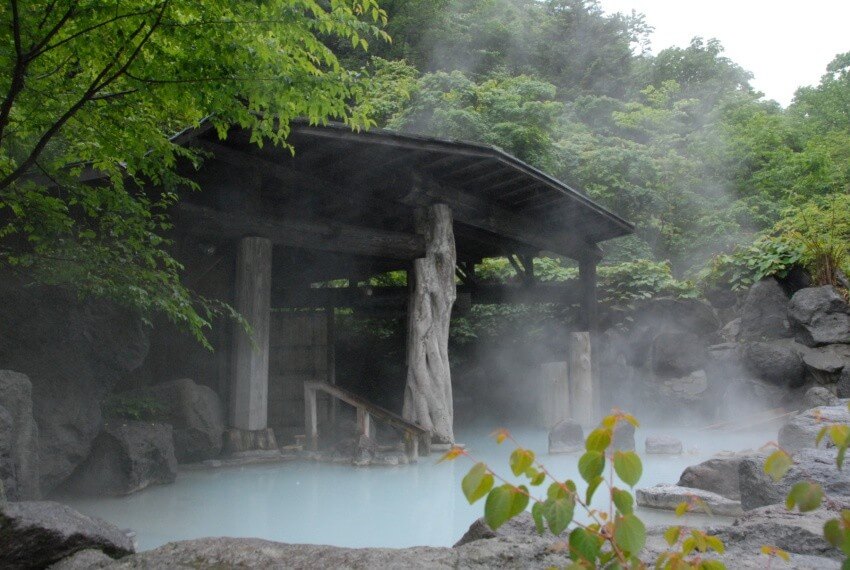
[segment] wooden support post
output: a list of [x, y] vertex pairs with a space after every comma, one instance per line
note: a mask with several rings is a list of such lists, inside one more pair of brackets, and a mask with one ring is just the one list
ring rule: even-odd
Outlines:
[[[336, 384], [335, 348], [336, 334], [335, 307], [332, 304], [325, 307], [326, 315], [326, 327], [327, 332], [326, 343], [326, 351], [327, 361], [326, 366], [327, 382], [332, 385]], [[329, 412], [331, 426], [336, 426], [338, 410], [338, 401], [334, 398], [330, 398], [330, 408]]]
[[366, 409], [357, 406], [356, 413], [358, 432], [359, 435], [364, 435], [368, 437], [370, 436], [371, 428], [371, 417], [369, 413]]
[[235, 307], [251, 328], [251, 336], [240, 328], [234, 333], [233, 370], [230, 395], [230, 421], [233, 428], [254, 431], [267, 428], [267, 406], [269, 355], [270, 306], [272, 265], [272, 242], [266, 238], [246, 237], [238, 242], [237, 257]]
[[596, 421], [595, 393], [593, 382], [590, 335], [586, 332], [574, 332], [569, 334], [569, 359], [568, 363], [569, 379], [569, 399], [571, 406], [571, 418], [586, 426], [591, 425]]
[[579, 271], [582, 321], [584, 330], [589, 334], [588, 343], [590, 374], [589, 378], [591, 384], [593, 397], [592, 404], [592, 412], [595, 416], [599, 411], [601, 390], [597, 362], [599, 352], [598, 341], [599, 323], [597, 289], [597, 266], [600, 256], [589, 256], [579, 260]]
[[455, 280], [456, 253], [451, 210], [444, 204], [436, 204], [425, 210], [417, 210], [416, 221], [417, 231], [424, 235], [426, 244], [426, 257], [414, 261], [413, 279], [408, 311], [407, 359], [408, 369], [402, 417], [431, 431], [433, 440], [440, 443], [453, 443], [453, 409], [451, 375], [448, 356], [449, 327], [452, 308], [457, 296]]
[[311, 450], [317, 450], [318, 446], [317, 408], [317, 397], [316, 390], [309, 387], [305, 386], [305, 429], [308, 442]]
[[539, 410], [540, 417], [537, 422], [539, 426], [548, 430], [558, 423], [571, 417], [568, 362], [549, 362], [541, 365], [541, 378], [542, 386], [540, 391]]

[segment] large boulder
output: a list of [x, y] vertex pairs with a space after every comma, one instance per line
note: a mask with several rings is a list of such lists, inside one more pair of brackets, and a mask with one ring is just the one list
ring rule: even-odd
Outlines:
[[155, 484], [172, 483], [177, 477], [177, 463], [174, 453], [172, 429], [170, 425], [135, 421], [118, 422], [106, 424], [101, 434], [96, 438], [90, 456], [74, 473], [63, 486], [66, 492], [89, 495], [123, 495], [135, 492]]
[[741, 496], [739, 485], [739, 465], [744, 456], [734, 455], [733, 456], [712, 458], [699, 464], [687, 467], [681, 475], [677, 485], [683, 487], [700, 489], [720, 495], [728, 499], [739, 501]]
[[635, 435], [636, 429], [631, 423], [623, 422], [619, 422], [614, 431], [614, 436], [611, 446], [613, 450], [634, 451], [636, 447], [635, 440]]
[[805, 288], [795, 293], [790, 302], [788, 313], [790, 321], [795, 332], [795, 337], [799, 342], [808, 346], [817, 346], [840, 343], [850, 344], [850, 306], [834, 287], [828, 285], [820, 287]]
[[808, 409], [820, 406], [833, 406], [840, 405], [840, 399], [827, 388], [820, 386], [815, 386], [808, 389], [805, 394], [803, 400], [803, 408]]
[[850, 398], [850, 367], [843, 369], [836, 384], [836, 395], [840, 398]]
[[175, 455], [180, 463], [197, 462], [217, 457], [221, 453], [224, 429], [224, 413], [222, 404], [216, 393], [207, 386], [199, 385], [190, 379], [184, 378], [155, 385], [144, 389], [141, 394], [151, 397], [160, 403], [163, 409], [162, 419], [173, 426]]
[[29, 287], [4, 274], [0, 280], [0, 368], [16, 370], [27, 375], [32, 383], [33, 414], [38, 426], [39, 470], [43, 494], [54, 490], [88, 456], [92, 443], [100, 431], [102, 422], [100, 400], [143, 363], [149, 349], [148, 328], [137, 314], [114, 304], [80, 299], [74, 293], [55, 287]]
[[709, 386], [707, 375], [704, 370], [697, 370], [680, 377], [657, 379], [656, 388], [665, 401], [674, 406], [679, 405], [687, 405], [691, 403], [703, 400], [708, 390]]
[[759, 341], [782, 338], [790, 338], [793, 334], [790, 328], [787, 316], [789, 300], [779, 283], [774, 278], [767, 278], [756, 283], [751, 287], [742, 306], [740, 326], [740, 338], [744, 340]]
[[11, 457], [14, 469], [15, 485], [15, 492], [8, 495], [8, 499], [17, 500], [35, 499], [40, 498], [38, 440], [38, 428], [33, 417], [32, 400], [32, 386], [26, 375], [7, 370], [0, 370], [0, 402], [9, 414], [11, 421]]
[[[483, 540], [502, 537], [536, 537], [541, 536], [537, 531], [531, 512], [525, 511], [524, 512], [509, 520], [496, 530], [494, 530], [488, 525], [483, 517], [478, 519], [472, 523], [467, 531], [454, 545], [455, 548], [478, 540]], [[550, 539], [554, 538], [547, 527], [543, 535]]]
[[806, 347], [797, 343], [809, 378], [816, 383], [827, 385], [837, 383], [843, 371], [850, 368], [850, 345], [836, 344], [819, 347]]
[[742, 358], [749, 372], [757, 378], [773, 384], [779, 387], [799, 387], [805, 383], [805, 370], [800, 353], [796, 350], [793, 341], [783, 340], [775, 340], [768, 342], [750, 342], [741, 346]]
[[84, 515], [65, 505], [46, 501], [26, 501], [0, 505], [0, 568], [43, 568], [75, 553], [87, 549], [97, 549], [113, 557], [126, 556], [134, 551], [131, 539], [123, 532], [105, 521]]
[[706, 345], [695, 333], [683, 332], [664, 332], [657, 335], [653, 340], [651, 350], [651, 366], [654, 373], [664, 377], [679, 377], [700, 369], [704, 366], [706, 359]]
[[584, 435], [582, 427], [578, 422], [568, 419], [560, 422], [553, 427], [549, 433], [549, 444], [548, 449], [550, 454], [569, 453], [583, 451], [585, 447]]
[[680, 455], [683, 451], [683, 446], [682, 441], [672, 436], [662, 435], [653, 436], [647, 437], [645, 441], [645, 450], [647, 454], [674, 455]]
[[4, 407], [0, 406], [0, 504], [10, 499], [15, 501], [18, 497], [16, 470], [13, 454], [13, 420], [11, 415]]
[[735, 516], [742, 514], [741, 503], [711, 492], [699, 489], [681, 487], [676, 485], [660, 484], [652, 487], [639, 489], [636, 490], [636, 502], [639, 506], [658, 509], [674, 511], [682, 503], [687, 503], [693, 505], [693, 512], [700, 512], [700, 509], [708, 509], [705, 513], [723, 516]]
[[[823, 426], [833, 424], [845, 424], [850, 425], [850, 413], [846, 405], [836, 405], [834, 406], [825, 406], [809, 409], [797, 415], [787, 422], [779, 431], [778, 442], [781, 447], [787, 450], [792, 451], [808, 448], [817, 448], [816, 439]], [[827, 437], [821, 446], [832, 446], [831, 442]]]
[[755, 455], [746, 457], [739, 463], [739, 483], [742, 508], [746, 510], [784, 502], [792, 486], [800, 481], [808, 481], [820, 484], [829, 498], [834, 499], [842, 498], [850, 499], [850, 482], [835, 464], [836, 450], [825, 450], [805, 449], [793, 454], [794, 464], [785, 476], [778, 482], [773, 481], [764, 471], [765, 455]]

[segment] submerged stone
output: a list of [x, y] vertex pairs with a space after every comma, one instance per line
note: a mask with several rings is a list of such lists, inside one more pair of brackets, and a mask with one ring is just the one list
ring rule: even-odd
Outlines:
[[560, 422], [553, 427], [549, 433], [549, 448], [549, 454], [568, 453], [583, 451], [585, 447], [584, 436], [582, 427], [578, 422], [568, 419]]

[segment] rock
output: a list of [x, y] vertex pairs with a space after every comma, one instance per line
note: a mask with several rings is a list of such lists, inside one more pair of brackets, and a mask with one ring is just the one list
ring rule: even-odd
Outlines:
[[217, 395], [210, 387], [196, 384], [192, 379], [184, 378], [155, 385], [142, 390], [142, 394], [153, 398], [162, 404], [165, 410], [161, 420], [173, 426], [175, 455], [180, 463], [198, 462], [219, 456], [222, 449], [224, 428], [224, 413], [222, 404]]
[[795, 338], [801, 343], [807, 346], [819, 346], [827, 344], [844, 343], [850, 343], [850, 306], [833, 286], [827, 286], [805, 288], [795, 293], [791, 300], [788, 311], [789, 319], [795, 332]]
[[[665, 484], [660, 484], [649, 488], [637, 489], [636, 494], [636, 501], [639, 506], [667, 510], [675, 510], [681, 502], [692, 503], [697, 499], [703, 502], [714, 515], [727, 516], [735, 516], [742, 514], [741, 503], [708, 491], [697, 489]], [[700, 507], [694, 506], [694, 512], [698, 512]]]
[[48, 570], [59, 570], [90, 569], [101, 568], [107, 565], [113, 561], [111, 557], [99, 550], [91, 549], [84, 549], [50, 566]]
[[741, 332], [741, 318], [739, 317], [728, 322], [719, 332], [720, 339], [725, 343], [732, 343], [737, 342]]
[[568, 419], [560, 422], [553, 427], [549, 433], [549, 445], [548, 449], [550, 454], [579, 452], [584, 450], [585, 446], [584, 436], [582, 427], [578, 422]]
[[[478, 540], [492, 539], [499, 537], [540, 537], [530, 512], [525, 511], [504, 524], [495, 531], [486, 523], [483, 517], [475, 520], [466, 532], [454, 545], [455, 548]], [[553, 537], [547, 529], [543, 536], [552, 539]]]
[[102, 424], [100, 402], [114, 387], [142, 364], [149, 348], [148, 328], [140, 317], [118, 305], [97, 301], [82, 301], [72, 292], [56, 287], [30, 287], [4, 273], [0, 278], [0, 362], [0, 368], [16, 370], [28, 376], [32, 384], [33, 415], [38, 426], [39, 470], [42, 492], [47, 493], [56, 488], [87, 456]]
[[808, 409], [820, 406], [834, 406], [840, 404], [840, 399], [826, 388], [819, 386], [815, 386], [806, 391], [803, 400], [803, 405], [804, 409]]
[[635, 428], [632, 424], [625, 422], [619, 422], [616, 427], [614, 433], [614, 437], [611, 446], [613, 450], [631, 451], [635, 450], [636, 446], [635, 441]]
[[661, 435], [647, 437], [645, 443], [645, 449], [647, 454], [657, 454], [676, 455], [681, 454], [683, 450], [683, 446], [681, 441], [674, 437]]
[[840, 398], [850, 398], [850, 368], [845, 368], [840, 375], [837, 383], [836, 384], [836, 395]]
[[842, 371], [850, 368], [850, 345], [842, 345], [838, 344], [819, 347], [805, 347], [798, 345], [802, 348], [801, 353], [806, 370], [813, 381], [825, 385], [838, 382]]
[[0, 406], [0, 503], [10, 500], [17, 500], [19, 496], [17, 486], [16, 468], [13, 456], [13, 420], [11, 415], [4, 407]]
[[236, 428], [230, 428], [225, 430], [224, 435], [223, 454], [230, 455], [250, 451], [264, 450], [265, 451], [274, 451], [279, 449], [276, 441], [276, 437], [273, 429], [269, 428], [258, 430], [244, 430]]
[[174, 453], [171, 425], [134, 421], [107, 423], [103, 431], [94, 442], [91, 455], [75, 472], [63, 487], [67, 492], [91, 495], [123, 495], [135, 492], [154, 484], [172, 483], [177, 476], [177, 463]]
[[[816, 447], [816, 438], [822, 427], [833, 423], [850, 424], [850, 412], [846, 406], [842, 405], [835, 406], [823, 406], [807, 410], [790, 419], [779, 431], [778, 442], [781, 447], [790, 451]], [[832, 446], [831, 442], [826, 438], [826, 446]]]
[[803, 385], [805, 381], [805, 370], [801, 356], [794, 348], [794, 342], [783, 340], [777, 340], [768, 342], [749, 342], [742, 346], [742, 358], [749, 372], [758, 378], [780, 387], [797, 387]]
[[369, 465], [380, 449], [377, 442], [368, 436], [362, 434], [358, 437], [354, 452], [353, 461], [354, 465], [362, 466]]
[[768, 278], [755, 283], [750, 289], [743, 304], [741, 312], [740, 333], [741, 340], [760, 341], [782, 338], [791, 338], [793, 334], [790, 328], [787, 316], [789, 300], [779, 283], [774, 278]]
[[662, 396], [670, 400], [673, 404], [680, 403], [686, 404], [692, 402], [697, 401], [702, 399], [708, 388], [708, 381], [706, 372], [702, 370], [697, 370], [685, 376], [676, 378], [670, 378], [659, 381], [658, 388]]
[[823, 527], [827, 520], [839, 517], [839, 512], [821, 508], [813, 512], [805, 513], [790, 511], [783, 505], [772, 505], [747, 511], [730, 525], [716, 530], [714, 534], [728, 545], [733, 545], [737, 549], [750, 549], [754, 552], [758, 552], [763, 544], [771, 545], [791, 553], [830, 558], [836, 560], [842, 560], [841, 552], [830, 545], [823, 537]]
[[706, 345], [696, 334], [685, 332], [661, 332], [653, 340], [651, 348], [651, 366], [654, 373], [663, 377], [679, 377], [700, 369], [704, 366], [706, 359]]
[[739, 466], [742, 456], [730, 456], [732, 457], [713, 458], [696, 465], [687, 467], [683, 472], [677, 484], [681, 487], [694, 488], [712, 492], [731, 500], [739, 501], [741, 496], [739, 485]]
[[820, 484], [829, 498], [833, 499], [844, 497], [850, 498], [850, 482], [838, 468], [835, 463], [836, 450], [827, 450], [803, 449], [793, 455], [795, 463], [785, 476], [778, 482], [774, 482], [764, 471], [764, 463], [766, 455], [754, 455], [743, 458], [739, 465], [739, 481], [742, 509], [750, 510], [760, 507], [784, 502], [791, 487], [801, 481], [810, 481]]
[[47, 501], [24, 501], [3, 505], [0, 509], [0, 568], [42, 568], [84, 549], [97, 549], [114, 558], [131, 554], [134, 550], [131, 540], [125, 533], [105, 521], [84, 515], [65, 505]]
[[15, 493], [8, 496], [12, 500], [26, 500], [40, 498], [38, 440], [38, 428], [33, 417], [32, 400], [32, 386], [26, 375], [7, 370], [0, 370], [0, 402], [10, 415], [11, 423], [10, 444], [11, 459], [14, 466]]

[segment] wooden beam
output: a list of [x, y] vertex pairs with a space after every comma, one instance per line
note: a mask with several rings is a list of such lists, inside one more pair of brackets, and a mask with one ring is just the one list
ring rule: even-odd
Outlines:
[[224, 237], [237, 238], [250, 235], [265, 237], [277, 245], [299, 248], [348, 253], [357, 255], [406, 260], [420, 258], [425, 254], [424, 237], [417, 235], [320, 221], [274, 218], [243, 212], [225, 212], [181, 202], [176, 207], [175, 225], [197, 236], [220, 238]]

